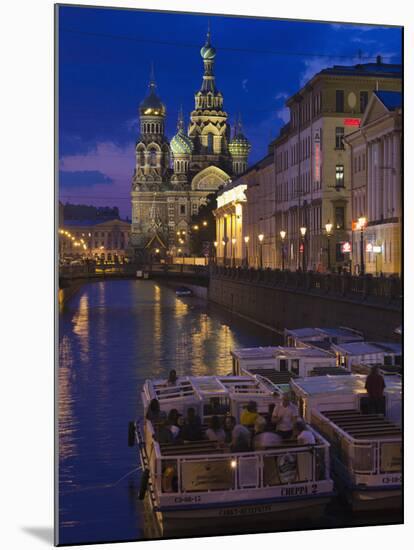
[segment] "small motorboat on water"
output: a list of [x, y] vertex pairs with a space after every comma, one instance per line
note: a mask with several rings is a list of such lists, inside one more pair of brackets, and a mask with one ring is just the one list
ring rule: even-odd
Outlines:
[[178, 287], [175, 292], [177, 296], [192, 296], [193, 294], [192, 290], [190, 288], [183, 286], [179, 287]]
[[[329, 442], [308, 425], [315, 438], [315, 445], [300, 444], [294, 437], [264, 449], [233, 452], [228, 444], [220, 444], [205, 437], [197, 441], [159, 443], [157, 435], [157, 425], [149, 420], [130, 423], [130, 445], [134, 441], [138, 443], [139, 455], [143, 471], [140, 498], [147, 496], [162, 533], [181, 532], [190, 527], [239, 525], [241, 519], [255, 523], [282, 521], [296, 518], [322, 517], [326, 505], [333, 497], [333, 482], [330, 476]], [[222, 421], [230, 414], [239, 424], [242, 411], [250, 401], [255, 400], [258, 413], [269, 420], [269, 406], [280, 402], [284, 391], [260, 377], [248, 376], [188, 376], [178, 378], [176, 385], [168, 385], [165, 380], [147, 380], [143, 386], [142, 399], [145, 412], [152, 400], [157, 399], [162, 414], [167, 414], [174, 408], [184, 417], [191, 407], [200, 419], [204, 434], [211, 416], [218, 416]]]

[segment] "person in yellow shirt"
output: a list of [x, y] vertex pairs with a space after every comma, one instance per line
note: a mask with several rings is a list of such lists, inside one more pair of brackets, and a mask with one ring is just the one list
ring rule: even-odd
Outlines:
[[240, 416], [240, 424], [247, 427], [253, 427], [255, 423], [258, 416], [257, 405], [255, 401], [249, 401], [248, 405], [243, 410]]

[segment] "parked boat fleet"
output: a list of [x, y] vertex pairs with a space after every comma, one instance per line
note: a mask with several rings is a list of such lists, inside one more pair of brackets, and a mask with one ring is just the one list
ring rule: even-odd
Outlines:
[[[292, 518], [319, 516], [336, 493], [343, 497], [354, 511], [395, 509], [402, 506], [401, 357], [401, 344], [365, 342], [361, 334], [346, 328], [323, 329], [306, 328], [294, 330], [285, 330], [285, 346], [247, 348], [232, 350], [233, 372], [227, 376], [181, 376], [172, 384], [164, 379], [147, 380], [142, 389], [142, 400], [145, 412], [155, 399], [162, 414], [168, 415], [174, 409], [185, 418], [190, 407], [200, 419], [204, 431], [214, 415], [222, 421], [228, 416], [234, 417], [237, 423], [249, 403], [256, 402], [258, 414], [268, 421], [272, 410], [288, 392], [312, 435], [313, 444], [300, 444], [294, 435], [271, 447], [234, 452], [229, 445], [203, 438], [196, 441], [162, 442], [157, 435], [157, 424], [148, 419], [130, 424], [130, 444], [134, 438], [138, 445], [143, 472], [140, 498], [146, 495], [162, 532], [172, 526], [179, 530], [205, 522], [217, 525], [239, 523], [242, 517], [270, 523], [287, 515]], [[365, 388], [366, 377], [373, 365], [379, 366], [385, 381], [383, 414], [372, 414], [367, 406], [369, 398]]]

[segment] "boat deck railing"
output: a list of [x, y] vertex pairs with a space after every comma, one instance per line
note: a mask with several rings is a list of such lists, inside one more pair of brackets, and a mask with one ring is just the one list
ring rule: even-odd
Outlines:
[[328, 439], [332, 446], [332, 450], [335, 455], [351, 474], [358, 476], [364, 476], [364, 480], [369, 483], [369, 477], [384, 476], [384, 479], [391, 474], [397, 481], [397, 474], [401, 474], [402, 466], [402, 433], [400, 428], [379, 414], [363, 414], [360, 410], [348, 409], [350, 410], [326, 411], [311, 411], [311, 424]]
[[277, 447], [243, 452], [231, 452], [229, 448], [221, 446], [216, 442], [204, 440], [179, 444], [159, 444], [155, 438], [155, 433], [151, 423], [146, 421], [146, 447], [155, 481], [155, 488], [159, 495], [163, 494], [220, 491], [235, 491], [249, 489], [257, 489], [311, 482], [315, 483], [330, 479], [329, 444], [320, 434], [313, 430], [317, 443], [313, 445], [301, 445], [294, 441], [281, 444]]

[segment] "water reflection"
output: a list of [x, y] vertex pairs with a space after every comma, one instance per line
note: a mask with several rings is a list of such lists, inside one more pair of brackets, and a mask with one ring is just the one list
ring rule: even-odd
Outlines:
[[94, 542], [109, 540], [135, 540], [153, 536], [143, 503], [138, 500], [139, 475], [135, 473], [116, 484], [117, 480], [137, 466], [137, 454], [127, 446], [127, 423], [142, 414], [139, 389], [146, 378], [155, 376], [166, 377], [170, 368], [176, 368], [179, 375], [192, 374], [226, 374], [231, 371], [230, 349], [238, 346], [267, 345], [275, 342], [275, 335], [258, 330], [247, 323], [230, 317], [221, 310], [197, 298], [177, 298], [173, 290], [152, 281], [116, 280], [88, 284], [81, 289], [62, 310], [60, 315], [59, 384], [59, 435], [60, 447], [59, 468], [61, 543]]

